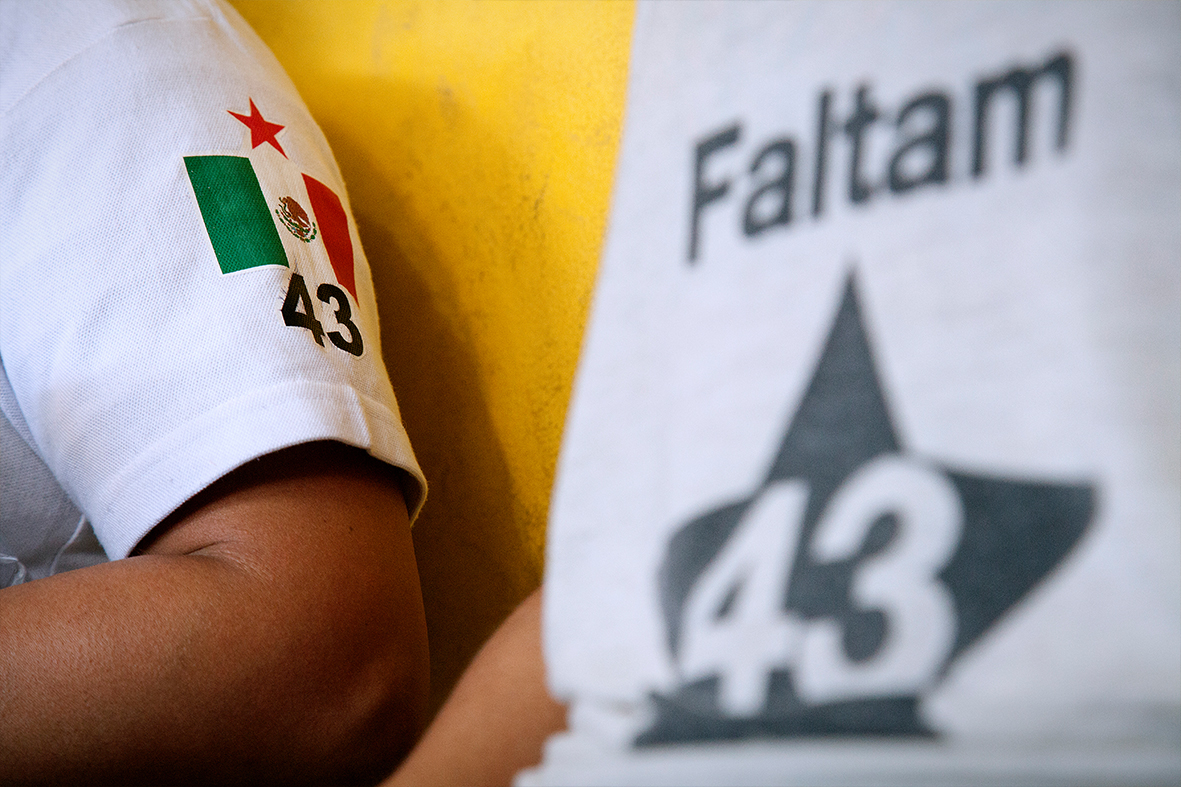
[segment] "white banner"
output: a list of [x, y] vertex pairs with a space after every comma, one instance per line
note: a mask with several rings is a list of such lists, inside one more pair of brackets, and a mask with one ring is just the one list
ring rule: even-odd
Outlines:
[[552, 691], [573, 703], [570, 732], [552, 742], [546, 763], [521, 783], [1063, 782], [1153, 782], [1181, 778], [1181, 129], [1181, 14], [1177, 3], [823, 3], [642, 3], [635, 26], [628, 105], [612, 217], [552, 503], [545, 597], [545, 647]]

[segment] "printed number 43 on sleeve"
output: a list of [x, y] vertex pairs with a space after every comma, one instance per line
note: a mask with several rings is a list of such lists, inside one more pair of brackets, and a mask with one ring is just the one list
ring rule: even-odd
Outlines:
[[317, 297], [323, 303], [334, 306], [333, 320], [348, 333], [347, 338], [341, 331], [335, 330], [326, 331], [321, 321], [317, 318], [315, 308], [304, 279], [299, 273], [292, 273], [288, 288], [281, 310], [285, 325], [309, 330], [317, 344], [323, 347], [325, 334], [334, 346], [355, 356], [360, 356], [364, 348], [360, 330], [352, 320], [351, 307], [346, 293], [334, 284], [326, 283], [320, 284], [317, 289]]

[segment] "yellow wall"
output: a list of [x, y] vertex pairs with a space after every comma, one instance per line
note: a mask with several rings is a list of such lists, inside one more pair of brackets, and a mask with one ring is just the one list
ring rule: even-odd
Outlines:
[[414, 533], [431, 637], [433, 695], [437, 704], [488, 633], [541, 578], [545, 520], [563, 423], [604, 231], [625, 94], [632, 2], [540, 1], [365, 2], [236, 0], [234, 4], [281, 60], [331, 143], [344, 175], [378, 294], [385, 357], [414, 446], [432, 489]]

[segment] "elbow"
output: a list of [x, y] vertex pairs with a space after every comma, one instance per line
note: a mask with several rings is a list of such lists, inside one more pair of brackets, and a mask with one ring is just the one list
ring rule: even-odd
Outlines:
[[404, 759], [421, 735], [427, 721], [429, 688], [429, 660], [424, 626], [421, 638], [415, 642], [400, 641], [372, 660], [365, 673], [356, 680], [348, 707], [342, 709], [343, 719], [337, 752], [341, 757], [339, 776], [347, 783], [372, 784], [390, 774]]
[[374, 784], [394, 770], [412, 748], [426, 724], [429, 688], [429, 659], [425, 621], [417, 592], [413, 604], [392, 605], [375, 613], [356, 615], [345, 632], [336, 624], [324, 640], [335, 644], [324, 653], [325, 661], [317, 670], [316, 685], [291, 707], [300, 707], [299, 718], [290, 721], [301, 728], [298, 737], [303, 740], [300, 759], [318, 764], [305, 774], [322, 769], [319, 783]]

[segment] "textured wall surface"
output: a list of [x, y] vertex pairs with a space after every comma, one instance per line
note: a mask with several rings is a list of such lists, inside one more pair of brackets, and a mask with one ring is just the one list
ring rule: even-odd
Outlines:
[[625, 95], [633, 6], [632, 2], [468, 2], [364, 2], [236, 0], [235, 5], [282, 61], [330, 141], [344, 176], [378, 293], [384, 354], [414, 446], [432, 489], [414, 533], [431, 637], [433, 698], [439, 703], [482, 640], [541, 579], [546, 517], [560, 439], [606, 222]]

